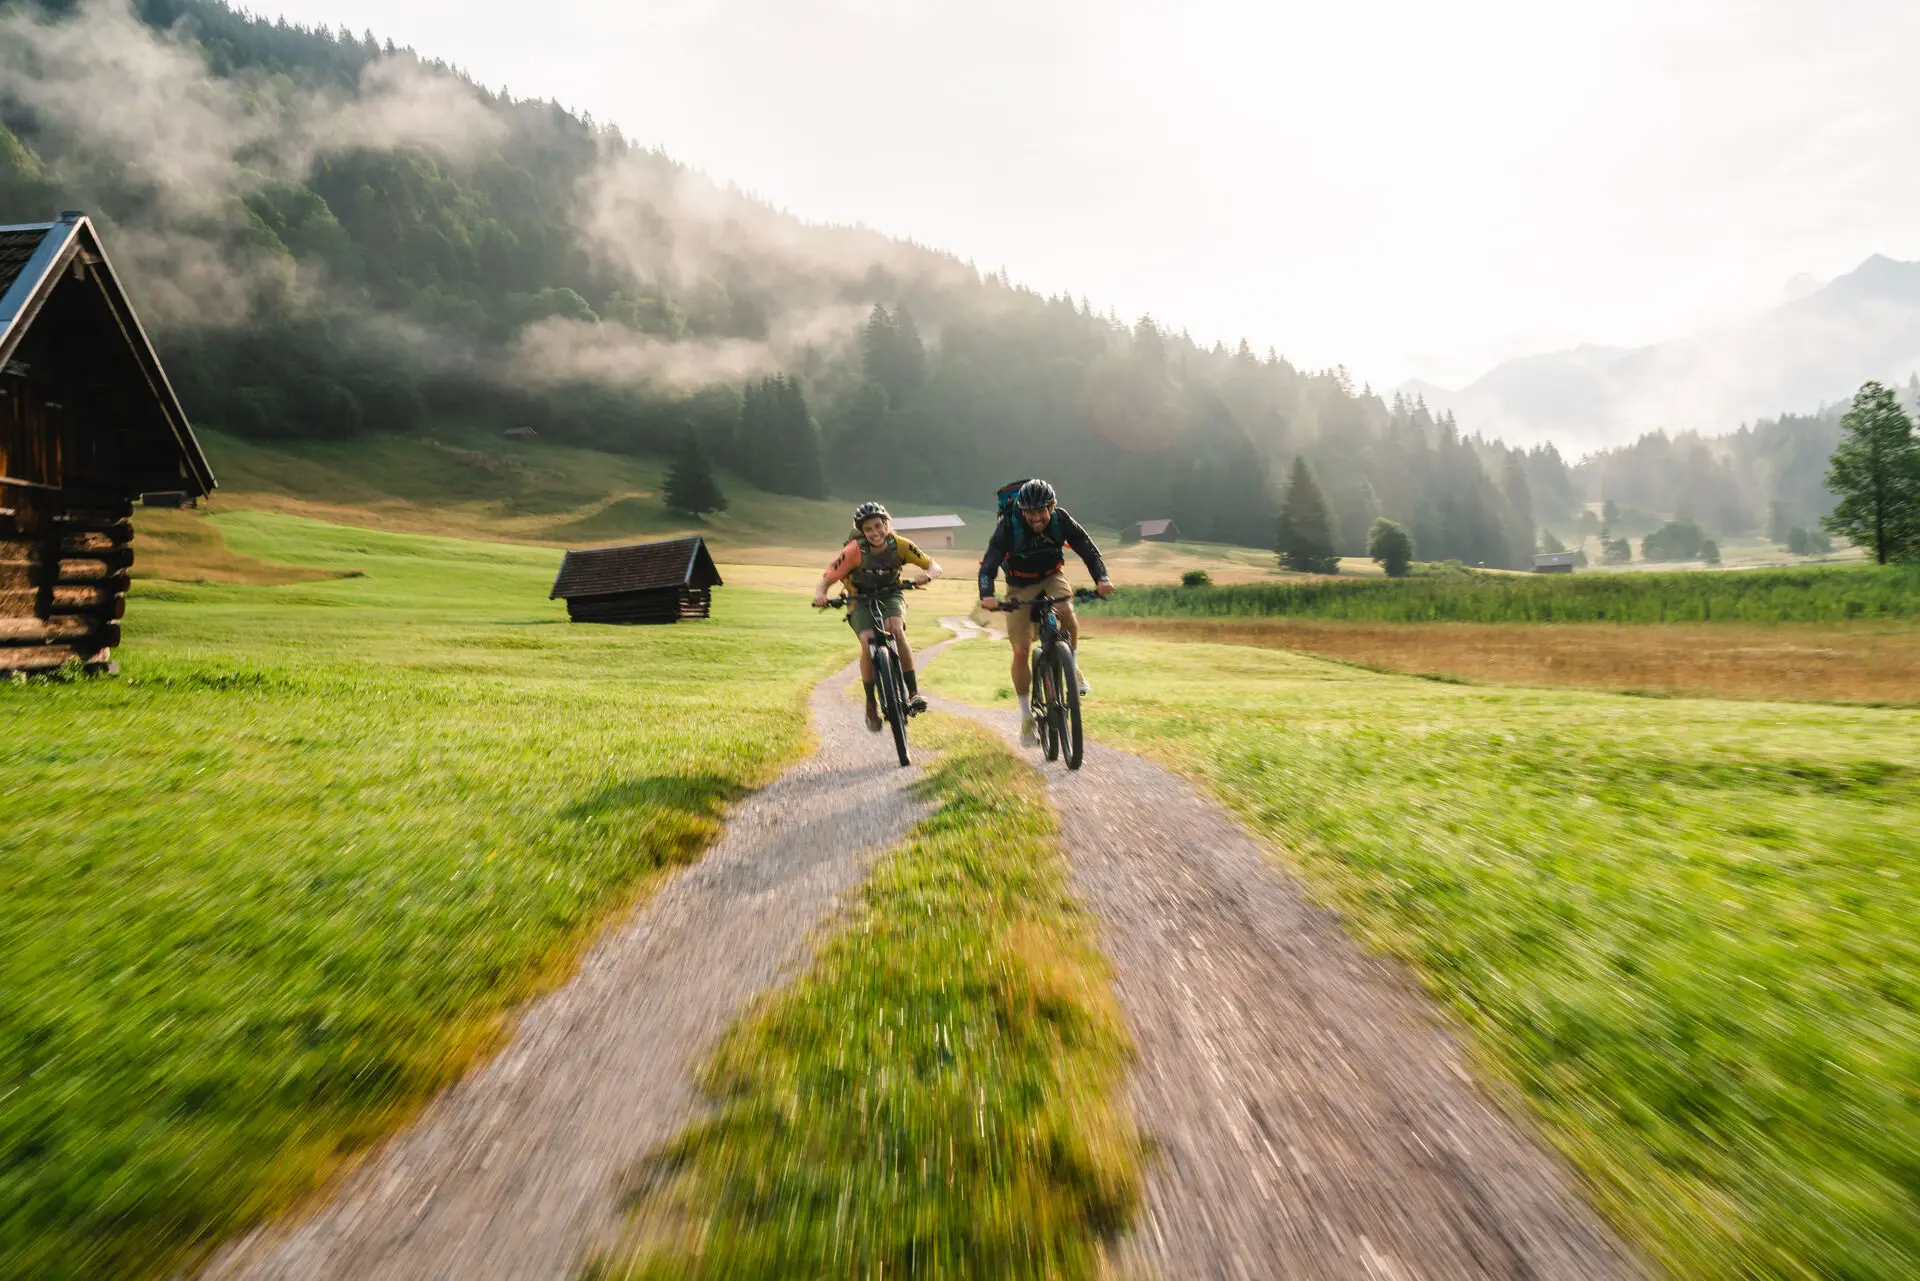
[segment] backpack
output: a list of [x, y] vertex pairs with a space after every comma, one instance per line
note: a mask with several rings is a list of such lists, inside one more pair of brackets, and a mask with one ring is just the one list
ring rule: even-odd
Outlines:
[[[1014, 535], [1014, 551], [1023, 552], [1034, 536], [1024, 520], [1018, 518], [1015, 508], [1016, 499], [1021, 489], [1032, 478], [1024, 478], [1001, 486], [996, 492], [996, 508], [999, 518], [1008, 521]], [[1058, 541], [1058, 509], [1046, 532]]]
[[996, 508], [999, 518], [1011, 518], [1015, 510], [1015, 503], [1019, 492], [1031, 478], [1023, 478], [1001, 486], [996, 492]]

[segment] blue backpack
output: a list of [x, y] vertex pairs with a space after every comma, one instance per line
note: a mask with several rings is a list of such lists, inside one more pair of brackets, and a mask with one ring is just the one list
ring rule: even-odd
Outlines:
[[[996, 492], [996, 509], [999, 517], [1008, 521], [1013, 531], [1016, 551], [1024, 549], [1032, 540], [1034, 535], [1024, 520], [1018, 518], [1016, 510], [1016, 500], [1020, 491], [1031, 478], [1023, 478], [1001, 486]], [[1055, 542], [1059, 541], [1057, 526], [1059, 514], [1057, 508], [1048, 528], [1048, 534], [1053, 536]]]

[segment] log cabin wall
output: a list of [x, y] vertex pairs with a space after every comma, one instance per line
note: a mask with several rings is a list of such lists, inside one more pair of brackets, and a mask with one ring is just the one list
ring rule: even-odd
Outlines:
[[[96, 671], [111, 670], [111, 647], [118, 644], [132, 557], [131, 502], [115, 475], [114, 434], [93, 429], [99, 416], [113, 412], [112, 398], [89, 380], [60, 372], [74, 368], [70, 338], [84, 336], [56, 325], [37, 326], [0, 373], [0, 527], [0, 672], [51, 670], [75, 660]], [[58, 295], [47, 310], [62, 312]]]

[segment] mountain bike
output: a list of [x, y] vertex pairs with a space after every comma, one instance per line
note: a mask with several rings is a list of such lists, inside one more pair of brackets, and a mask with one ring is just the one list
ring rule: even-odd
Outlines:
[[[902, 667], [892, 634], [883, 625], [875, 628], [868, 646], [882, 719], [890, 728], [900, 766], [905, 767], [911, 764], [906, 737], [906, 722], [914, 714], [909, 706]], [[850, 591], [827, 601], [827, 608], [845, 608], [858, 601], [877, 600], [890, 593], [866, 593]], [[920, 585], [904, 581], [898, 590], [916, 590]]]
[[1053, 761], [1065, 753], [1068, 770], [1079, 770], [1083, 757], [1083, 737], [1078, 677], [1074, 652], [1060, 627], [1055, 606], [1070, 599], [1086, 602], [1098, 599], [1098, 592], [1082, 588], [1067, 596], [1037, 597], [1030, 601], [1003, 599], [998, 603], [1002, 611], [1027, 610], [1040, 637], [1029, 657], [1031, 709], [1046, 760]]

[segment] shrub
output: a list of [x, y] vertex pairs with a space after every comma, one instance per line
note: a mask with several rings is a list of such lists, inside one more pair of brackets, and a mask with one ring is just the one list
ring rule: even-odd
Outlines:
[[1382, 565], [1390, 578], [1407, 578], [1415, 549], [1414, 541], [1405, 527], [1383, 516], [1376, 519], [1370, 531], [1367, 548], [1368, 556]]
[[1204, 570], [1191, 570], [1183, 572], [1181, 581], [1183, 587], [1194, 588], [1212, 586], [1212, 581], [1209, 573]]

